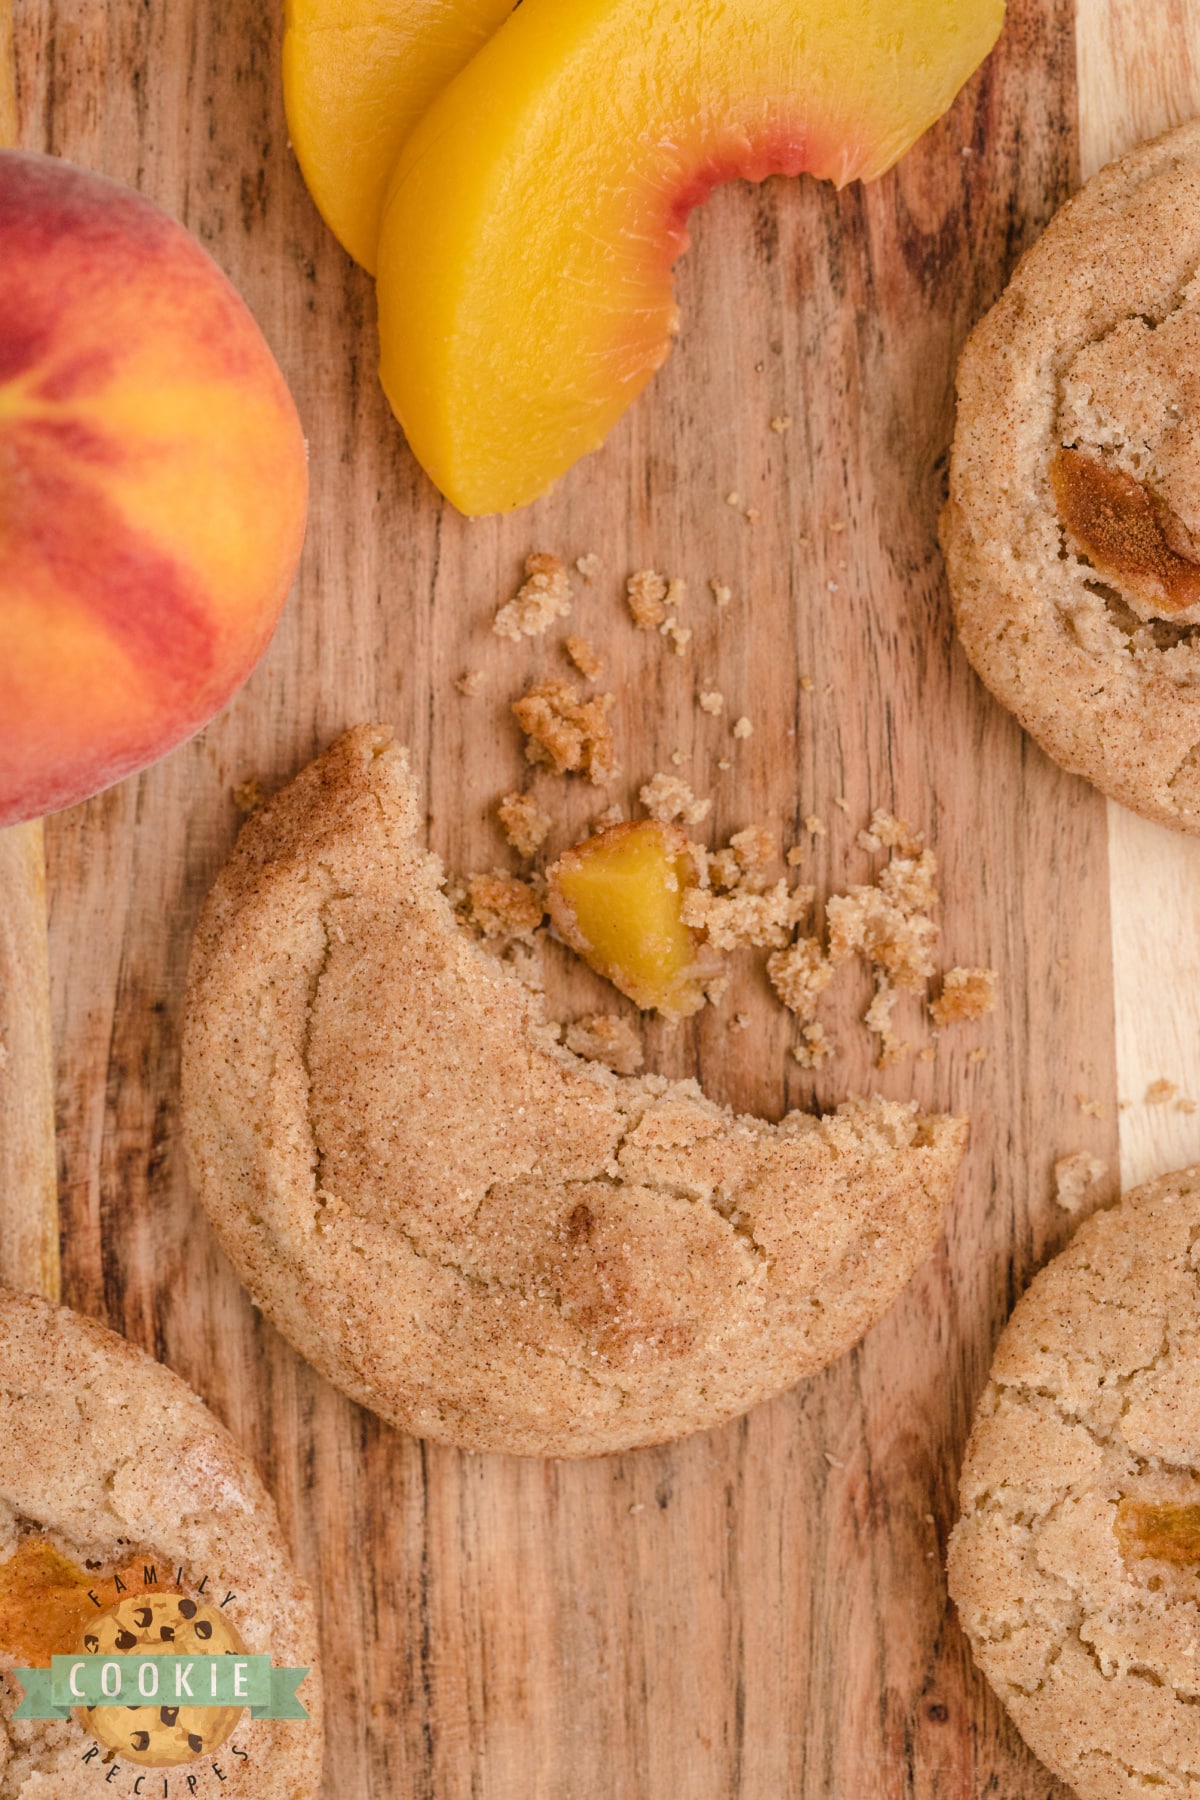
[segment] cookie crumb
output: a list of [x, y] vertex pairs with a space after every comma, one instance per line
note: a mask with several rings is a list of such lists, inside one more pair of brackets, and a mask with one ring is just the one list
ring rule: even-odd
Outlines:
[[259, 777], [252, 777], [234, 786], [232, 790], [232, 798], [237, 811], [243, 815], [248, 816], [259, 810], [264, 803], [265, 797]]
[[688, 825], [700, 824], [708, 815], [713, 805], [711, 798], [697, 799], [688, 783], [678, 776], [658, 773], [639, 790], [639, 800], [650, 816], [661, 823], [668, 824], [679, 820]]
[[856, 835], [859, 847], [871, 852], [877, 852], [884, 848], [898, 849], [906, 856], [917, 855], [924, 845], [924, 833], [914, 831], [910, 823], [878, 808], [873, 814], [869, 826]]
[[1174, 1102], [1174, 1110], [1186, 1115], [1194, 1114], [1197, 1110], [1197, 1102], [1186, 1096], [1182, 1096]]
[[718, 690], [702, 690], [698, 696], [698, 704], [701, 711], [712, 716], [719, 716], [724, 712], [725, 700], [723, 693]]
[[1144, 1104], [1151, 1106], [1161, 1106], [1174, 1099], [1178, 1091], [1177, 1084], [1165, 1078], [1160, 1078], [1148, 1084], [1144, 1097]]
[[551, 817], [528, 793], [512, 792], [503, 797], [497, 806], [497, 813], [509, 844], [523, 857], [533, 857], [541, 847], [550, 832], [553, 822]]
[[753, 727], [748, 717], [742, 715], [733, 723], [732, 732], [735, 739], [742, 740], [749, 738], [753, 732]]
[[785, 881], [781, 880], [765, 892], [741, 891], [718, 893], [699, 887], [689, 888], [683, 896], [682, 917], [689, 928], [705, 932], [710, 946], [719, 950], [731, 950], [748, 945], [783, 950], [793, 929], [807, 916], [813, 900], [812, 888], [789, 889]]
[[591, 586], [599, 574], [602, 566], [600, 557], [593, 551], [576, 558], [575, 568], [586, 584]]
[[587, 680], [593, 681], [598, 680], [603, 671], [603, 661], [590, 640], [585, 637], [572, 634], [565, 639], [564, 647], [568, 656], [578, 670]]
[[640, 630], [652, 630], [660, 627], [667, 615], [666, 599], [668, 584], [665, 578], [655, 570], [643, 569], [630, 575], [626, 583], [627, 604], [635, 626]]
[[1054, 1164], [1055, 1198], [1058, 1205], [1071, 1214], [1078, 1213], [1109, 1173], [1108, 1163], [1083, 1151], [1060, 1159]]
[[718, 759], [717, 767], [721, 772], [726, 772], [732, 768], [732, 762], [727, 758]]
[[745, 510], [744, 517], [748, 523], [753, 524], [757, 522], [760, 516], [759, 509], [750, 507]]
[[559, 557], [546, 553], [533, 553], [525, 559], [526, 579], [515, 597], [497, 610], [492, 629], [497, 636], [517, 643], [522, 637], [540, 637], [557, 618], [565, 616], [571, 611], [571, 590], [565, 566]]
[[844, 813], [848, 814], [850, 810], [849, 801], [843, 796], [838, 796], [833, 799], [833, 804]]
[[1076, 1098], [1080, 1112], [1086, 1116], [1098, 1119], [1104, 1117], [1104, 1109], [1099, 1102], [1083, 1094], [1077, 1094]]
[[736, 508], [741, 506], [742, 498], [740, 492], [736, 490], [732, 490], [725, 495], [725, 502], [728, 506]]
[[469, 670], [461, 674], [456, 680], [454, 684], [459, 694], [468, 697], [476, 697], [481, 691], [484, 684], [484, 675], [482, 670]]
[[514, 937], [529, 939], [542, 923], [545, 911], [542, 898], [530, 884], [501, 870], [488, 874], [478, 874], [467, 877], [466, 898], [470, 921], [487, 939]]
[[778, 844], [774, 836], [762, 826], [752, 825], [732, 835], [729, 846], [740, 866], [745, 870], [759, 869], [768, 865], [778, 857]]
[[877, 985], [875, 996], [863, 1015], [863, 1024], [880, 1039], [875, 1065], [881, 1069], [893, 1066], [901, 1060], [908, 1046], [895, 1032], [892, 1020], [892, 1011], [899, 994], [889, 983], [882, 974], [876, 976]]
[[813, 838], [827, 836], [827, 827], [822, 819], [816, 815], [808, 815], [804, 821], [805, 828]]
[[552, 679], [533, 684], [520, 699], [512, 703], [512, 711], [528, 741], [524, 752], [531, 763], [544, 764], [557, 773], [584, 773], [595, 785], [602, 785], [617, 773], [615, 743], [607, 714], [614, 703], [613, 694], [602, 694], [583, 701], [576, 686], [568, 681]]
[[815, 685], [812, 677], [806, 674], [799, 676], [799, 685], [801, 690], [805, 692], [811, 692]]
[[588, 1060], [603, 1063], [619, 1075], [634, 1075], [641, 1069], [644, 1059], [640, 1037], [630, 1021], [621, 1016], [606, 1014], [587, 1014], [567, 1025], [563, 1041], [569, 1051]]
[[[870, 961], [890, 985], [909, 991], [918, 991], [933, 973], [932, 951], [938, 928], [928, 914], [937, 903], [936, 858], [926, 849], [917, 859], [894, 856], [873, 884], [852, 887], [845, 894], [830, 896], [826, 910], [831, 959], [837, 964], [856, 952]], [[886, 1010], [881, 1002], [879, 1017]]]
[[824, 954], [818, 939], [801, 936], [785, 947], [772, 953], [767, 960], [768, 979], [781, 1002], [803, 1021], [812, 1021], [820, 995], [828, 988], [834, 973], [833, 965]]
[[974, 1048], [968, 1055], [967, 1060], [968, 1064], [981, 1065], [988, 1060], [989, 1053], [986, 1047]]
[[800, 1066], [808, 1070], [816, 1070], [834, 1054], [835, 1046], [828, 1038], [824, 1028], [819, 1022], [803, 1026], [799, 1043], [793, 1044], [791, 1054]]
[[625, 816], [623, 807], [618, 803], [613, 803], [607, 807], [594, 818], [591, 825], [592, 834], [598, 834], [624, 821]]
[[802, 863], [807, 853], [803, 847], [797, 845], [789, 848], [786, 853], [786, 862], [789, 867], [797, 867]]
[[782, 414], [774, 417], [770, 420], [770, 430], [777, 435], [783, 435], [789, 430], [793, 422], [790, 414]]
[[661, 632], [670, 641], [675, 654], [679, 656], [684, 655], [693, 635], [692, 629], [678, 626], [672, 617], [661, 628]]
[[955, 967], [945, 973], [941, 992], [929, 1005], [929, 1012], [935, 1027], [940, 1030], [950, 1024], [974, 1022], [995, 1010], [997, 973], [993, 969]]
[[730, 604], [732, 597], [732, 591], [730, 587], [720, 582], [717, 578], [713, 577], [709, 581], [708, 585], [713, 595], [716, 606], [721, 610]]

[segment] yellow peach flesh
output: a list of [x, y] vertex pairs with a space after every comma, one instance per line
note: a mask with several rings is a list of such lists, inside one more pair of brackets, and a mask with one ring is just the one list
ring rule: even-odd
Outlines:
[[349, 254], [370, 272], [374, 273], [381, 211], [387, 182], [405, 138], [437, 93], [463, 67], [512, 10], [513, 0], [287, 0], [282, 60], [284, 97], [291, 143], [307, 185], [321, 215]]
[[696, 972], [698, 940], [681, 919], [684, 889], [697, 883], [696, 869], [686, 836], [676, 827], [645, 821], [613, 826], [564, 853], [548, 873], [548, 910], [559, 933], [591, 966], [639, 1006], [679, 1018], [691, 1014], [703, 1004], [703, 990]]
[[765, 0], [711, 0], [684, 24], [673, 0], [526, 0], [432, 104], [402, 149], [385, 205], [378, 258], [382, 381], [415, 453], [440, 489], [466, 514], [501, 511], [534, 499], [583, 454], [597, 446], [666, 356], [677, 323], [670, 269], [686, 244], [687, 211], [723, 179], [807, 171], [839, 183], [881, 174], [944, 110], [999, 33], [1004, 0]]

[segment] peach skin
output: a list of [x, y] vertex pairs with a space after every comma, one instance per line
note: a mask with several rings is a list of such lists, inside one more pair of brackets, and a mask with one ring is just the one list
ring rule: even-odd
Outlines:
[[282, 58], [283, 87], [290, 139], [308, 189], [323, 219], [354, 260], [374, 274], [381, 212], [388, 179], [405, 138], [437, 93], [464, 66], [512, 10], [514, 0], [287, 0]]
[[198, 730], [246, 679], [272, 634], [300, 556], [307, 504], [306, 448], [288, 388], [250, 313], [223, 274], [184, 228], [126, 187], [52, 158], [0, 151], [0, 826], [71, 805], [146, 765]]
[[404, 145], [386, 199], [377, 261], [382, 382], [414, 452], [439, 488], [467, 515], [507, 510], [532, 500], [603, 438], [664, 360], [678, 324], [670, 270], [687, 245], [687, 213], [722, 180], [808, 172], [839, 184], [880, 175], [939, 117], [994, 42], [1003, 19], [1003, 0], [709, 0], [682, 8], [677, 0], [526, 0], [432, 104]]

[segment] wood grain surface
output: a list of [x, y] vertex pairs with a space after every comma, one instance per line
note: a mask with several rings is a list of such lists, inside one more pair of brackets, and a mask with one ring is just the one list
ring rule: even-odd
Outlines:
[[0, 831], [0, 1281], [57, 1300], [60, 1286], [56, 1147], [43, 832], [41, 820]]
[[[972, 1668], [941, 1574], [961, 1449], [997, 1332], [1031, 1271], [1069, 1231], [1050, 1194], [1052, 1160], [1080, 1147], [1117, 1161], [1116, 1088], [1105, 804], [1050, 764], [981, 689], [956, 646], [935, 535], [951, 426], [953, 363], [965, 335], [1078, 174], [1074, 15], [1070, 0], [1013, 0], [1001, 46], [946, 119], [879, 185], [839, 193], [805, 180], [723, 190], [699, 217], [679, 282], [685, 329], [672, 361], [606, 446], [532, 510], [469, 524], [441, 502], [411, 460], [376, 386], [371, 286], [319, 224], [288, 152], [278, 86], [279, 18], [251, 0], [149, 7], [135, 0], [18, 0], [16, 32], [22, 139], [136, 184], [199, 234], [254, 307], [295, 391], [312, 448], [313, 512], [299, 585], [265, 663], [220, 721], [153, 771], [51, 822], [47, 831], [65, 1295], [168, 1361], [201, 1391], [262, 1465], [321, 1606], [330, 1710], [328, 1796], [444, 1800], [895, 1800], [1055, 1794]], [[191, 926], [240, 822], [232, 790], [252, 777], [273, 788], [350, 721], [392, 720], [426, 778], [431, 841], [457, 870], [509, 862], [490, 809], [523, 772], [507, 702], [532, 672], [564, 668], [557, 647], [501, 646], [487, 628], [532, 548], [603, 558], [570, 623], [605, 651], [630, 795], [678, 749], [697, 791], [715, 793], [717, 834], [759, 819], [799, 842], [806, 814], [827, 820], [808, 865], [822, 889], [866, 874], [854, 832], [879, 805], [926, 825], [943, 864], [945, 962], [992, 962], [1004, 996], [995, 1021], [943, 1039], [935, 1060], [876, 1074], [851, 982], [834, 1010], [841, 1052], [815, 1082], [787, 1058], [787, 1026], [748, 959], [724, 1009], [677, 1033], [646, 1032], [652, 1066], [699, 1075], [714, 1097], [771, 1114], [871, 1087], [972, 1113], [973, 1142], [942, 1247], [896, 1308], [840, 1365], [731, 1427], [665, 1448], [582, 1464], [468, 1457], [405, 1439], [334, 1395], [254, 1314], [197, 1211], [180, 1154], [177, 1099], [179, 1011]], [[688, 580], [692, 646], [682, 659], [631, 630], [619, 600], [625, 574], [647, 563]], [[554, 957], [548, 975], [553, 1008], [581, 1011], [601, 997], [590, 977]], [[542, 778], [566, 836], [595, 809], [595, 795]], [[724, 721], [697, 713], [698, 685], [726, 692]], [[485, 671], [484, 692], [468, 701], [452, 685], [467, 667]], [[734, 591], [724, 613], [711, 603], [710, 576]], [[755, 733], [735, 744], [728, 721], [743, 712]]]

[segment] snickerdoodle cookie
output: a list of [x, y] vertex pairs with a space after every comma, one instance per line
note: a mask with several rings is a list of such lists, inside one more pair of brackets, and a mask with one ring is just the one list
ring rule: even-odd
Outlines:
[[[270, 1498], [244, 1455], [195, 1394], [174, 1374], [95, 1321], [0, 1288], [0, 1800], [79, 1800], [179, 1792], [218, 1793], [232, 1800], [314, 1800], [322, 1768], [322, 1710], [313, 1609], [307, 1589], [291, 1565]], [[109, 1660], [122, 1654], [267, 1655], [272, 1666], [308, 1671], [297, 1690], [309, 1719], [253, 1717], [245, 1706], [162, 1705], [165, 1684], [152, 1704], [76, 1707], [65, 1717], [13, 1717], [28, 1685], [9, 1671], [49, 1669], [55, 1655]], [[194, 1694], [195, 1669], [180, 1691]]]
[[1193, 1796], [1200, 1791], [1200, 1167], [1152, 1181], [1083, 1225], [1069, 1247], [1034, 1279], [998, 1344], [988, 1387], [980, 1403], [961, 1479], [961, 1515], [949, 1547], [950, 1586], [977, 1660], [1034, 1752], [1085, 1800], [1131, 1800], [1134, 1795]]
[[1183, 831], [1200, 830], [1200, 122], [1194, 121], [1106, 167], [1060, 211], [968, 343], [958, 370], [959, 409], [942, 535], [961, 639], [980, 676], [1054, 759], [1135, 810]]
[[851, 1103], [824, 1120], [793, 1112], [778, 1127], [713, 1106], [693, 1083], [619, 1076], [570, 1054], [542, 1026], [535, 996], [456, 925], [437, 861], [416, 842], [421, 817], [406, 755], [381, 727], [349, 732], [248, 824], [203, 913], [192, 958], [183, 1058], [184, 1131], [202, 1199], [251, 1295], [305, 1357], [354, 1398], [414, 1433], [475, 1449], [551, 1455], [596, 1454], [668, 1439], [725, 1420], [820, 1368], [853, 1344], [896, 1296], [935, 1241], [965, 1140], [965, 1122], [882, 1101]]

